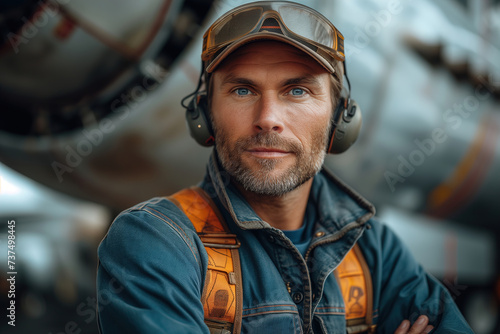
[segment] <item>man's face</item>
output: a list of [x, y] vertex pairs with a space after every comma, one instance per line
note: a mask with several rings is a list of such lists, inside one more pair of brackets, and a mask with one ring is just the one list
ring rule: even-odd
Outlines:
[[232, 178], [248, 191], [263, 195], [280, 196], [296, 188], [314, 176], [320, 169], [324, 161], [332, 111], [331, 85], [330, 74], [312, 58], [294, 47], [278, 42], [266, 41], [251, 43], [239, 49], [226, 59], [213, 74], [211, 97], [211, 116], [214, 128], [216, 149], [222, 165]]

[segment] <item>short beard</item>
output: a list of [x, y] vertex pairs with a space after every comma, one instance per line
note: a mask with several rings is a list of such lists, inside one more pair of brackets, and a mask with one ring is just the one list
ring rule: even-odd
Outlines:
[[[325, 158], [327, 141], [329, 136], [329, 127], [320, 133], [316, 132], [314, 136], [311, 151], [307, 153], [302, 146], [294, 141], [282, 138], [277, 132], [261, 132], [251, 137], [238, 139], [231, 148], [227, 135], [218, 129], [213, 122], [215, 135], [215, 144], [220, 162], [229, 175], [246, 190], [253, 193], [272, 197], [280, 197], [297, 188], [316, 175], [321, 169]], [[261, 147], [274, 148], [294, 153], [296, 157], [296, 163], [278, 175], [273, 175], [277, 164], [280, 160], [275, 158], [271, 159], [257, 159], [259, 169], [253, 169], [246, 165], [242, 158], [243, 153], [250, 147]]]

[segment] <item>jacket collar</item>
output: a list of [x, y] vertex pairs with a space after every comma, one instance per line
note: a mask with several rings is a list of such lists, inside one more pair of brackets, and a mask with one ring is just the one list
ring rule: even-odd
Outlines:
[[[355, 222], [360, 226], [364, 225], [375, 213], [375, 209], [373, 205], [331, 173], [330, 171], [323, 167], [322, 171], [315, 176], [311, 190], [311, 195], [318, 206], [318, 211], [319, 219], [326, 225], [332, 226], [334, 230], [339, 230], [351, 222]], [[231, 216], [236, 225], [243, 229], [254, 229], [271, 228], [271, 226], [260, 218], [241, 195], [234, 185], [231, 184], [229, 174], [219, 165], [215, 150], [214, 150], [209, 160], [207, 168], [207, 174], [202, 186], [212, 197], [221, 203]]]

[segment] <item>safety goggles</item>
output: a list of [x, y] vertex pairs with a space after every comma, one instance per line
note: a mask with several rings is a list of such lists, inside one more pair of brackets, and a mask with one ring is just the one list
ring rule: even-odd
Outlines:
[[334, 63], [345, 60], [344, 47], [344, 37], [322, 14], [304, 5], [285, 1], [261, 1], [240, 6], [228, 12], [215, 21], [204, 35], [202, 54], [202, 59], [206, 65], [206, 70], [210, 72], [225, 56], [219, 57], [224, 51], [233, 44], [239, 44], [242, 40], [246, 41], [259, 38], [261, 34], [285, 41], [299, 47], [319, 60], [332, 69]]

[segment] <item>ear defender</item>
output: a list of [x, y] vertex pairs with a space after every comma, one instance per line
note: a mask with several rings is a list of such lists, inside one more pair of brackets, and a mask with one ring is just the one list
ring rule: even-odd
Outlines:
[[[344, 61], [344, 73], [348, 87], [347, 97], [342, 96], [332, 116], [332, 123], [330, 137], [326, 149], [327, 153], [338, 154], [345, 152], [357, 139], [362, 125], [362, 119], [360, 107], [350, 96], [351, 87], [348, 79]], [[196, 142], [205, 147], [213, 146], [215, 141], [214, 135], [209, 116], [208, 99], [206, 91], [200, 91], [203, 73], [202, 72], [195, 92], [182, 99], [181, 104], [186, 110], [186, 120], [191, 137], [195, 139]], [[191, 99], [187, 106], [184, 102], [189, 99]]]
[[195, 139], [196, 142], [203, 146], [208, 147], [214, 145], [214, 137], [213, 132], [208, 115], [208, 99], [205, 92], [196, 92], [186, 108], [186, 120], [191, 137]]
[[332, 128], [330, 134], [330, 139], [327, 148], [327, 153], [338, 154], [345, 152], [357, 139], [362, 125], [362, 118], [361, 111], [358, 104], [353, 99], [341, 97], [332, 117]]
[[[334, 154], [339, 154], [345, 152], [357, 140], [362, 124], [362, 117], [360, 108], [354, 99], [341, 97], [332, 117], [332, 127], [327, 149], [327, 153]], [[208, 116], [208, 100], [205, 92], [199, 92], [194, 95], [186, 108], [186, 120], [191, 137], [202, 146], [209, 147], [214, 144], [214, 137], [212, 128]]]

